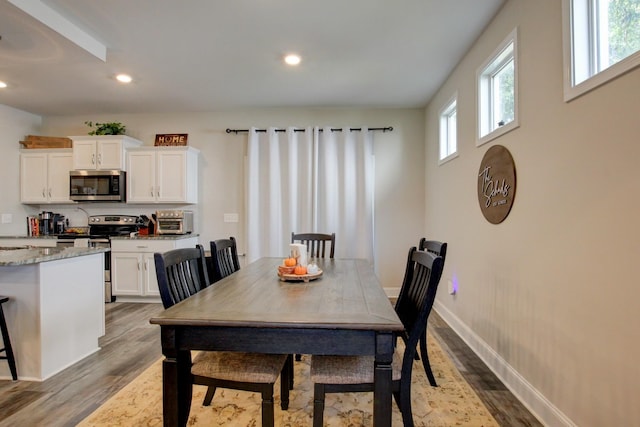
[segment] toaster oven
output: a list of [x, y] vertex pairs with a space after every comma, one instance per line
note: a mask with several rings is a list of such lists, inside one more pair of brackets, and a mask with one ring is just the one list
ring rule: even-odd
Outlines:
[[156, 213], [156, 234], [189, 234], [193, 232], [193, 211], [175, 210], [158, 210]]

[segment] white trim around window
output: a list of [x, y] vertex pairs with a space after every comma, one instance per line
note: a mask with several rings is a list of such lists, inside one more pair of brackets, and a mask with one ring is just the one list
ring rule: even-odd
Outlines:
[[[476, 71], [477, 93], [477, 125], [476, 146], [480, 146], [498, 137], [519, 127], [518, 98], [518, 40], [517, 35], [518, 31], [517, 26], [500, 44], [484, 63]], [[501, 116], [499, 101], [501, 100], [499, 81], [502, 71], [511, 66], [513, 67], [513, 106], [513, 117], [506, 123], [500, 124], [503, 120]]]
[[441, 165], [457, 157], [458, 157], [457, 142], [457, 91], [444, 105], [440, 110], [438, 115], [439, 119], [439, 157], [438, 164]]
[[562, 0], [564, 79], [564, 98], [565, 102], [572, 100], [635, 68], [640, 66], [640, 50], [609, 66], [599, 65], [594, 57], [596, 51], [594, 45], [599, 44], [598, 36], [597, 21], [598, 0]]

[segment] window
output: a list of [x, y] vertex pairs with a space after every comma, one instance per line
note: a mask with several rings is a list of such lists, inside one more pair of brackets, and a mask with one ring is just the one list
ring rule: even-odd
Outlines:
[[455, 94], [446, 104], [444, 108], [440, 112], [440, 131], [439, 164], [441, 164], [453, 158], [457, 157], [457, 94]]
[[565, 72], [565, 101], [570, 100], [591, 90], [639, 65], [640, 65], [640, 0], [563, 0], [563, 17]]
[[481, 145], [505, 133], [518, 127], [518, 119], [517, 64], [517, 30], [514, 30], [501, 44], [485, 63], [480, 67], [477, 73], [478, 95], [478, 138], [477, 145]]

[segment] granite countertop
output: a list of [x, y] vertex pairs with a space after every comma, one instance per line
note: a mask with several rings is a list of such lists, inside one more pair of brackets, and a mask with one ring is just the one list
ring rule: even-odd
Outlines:
[[0, 247], [0, 266], [6, 266], [27, 265], [50, 261], [108, 252], [110, 248], [90, 248], [86, 247], [80, 248], [73, 247], [59, 248], [54, 247], [50, 248], [40, 247], [10, 248]]
[[2, 235], [1, 234], [0, 239], [51, 239], [56, 239], [59, 237], [56, 235], [41, 235], [37, 236], [15, 235]]
[[[115, 240], [177, 240], [194, 237], [198, 237], [200, 234], [191, 233], [193, 234], [173, 235], [142, 235], [128, 236], [130, 235], [122, 236], [111, 236], [110, 239]], [[5, 236], [0, 236], [0, 239], [58, 239], [58, 235], [36, 236], [27, 236], [7, 235]], [[64, 239], [64, 241], [71, 241], [68, 239]], [[84, 237], [80, 235], [76, 237]], [[85, 237], [89, 237], [88, 235]]]
[[124, 236], [114, 236], [110, 237], [110, 240], [178, 240], [195, 237], [199, 237], [199, 234], [184, 234], [180, 235], [146, 235]]

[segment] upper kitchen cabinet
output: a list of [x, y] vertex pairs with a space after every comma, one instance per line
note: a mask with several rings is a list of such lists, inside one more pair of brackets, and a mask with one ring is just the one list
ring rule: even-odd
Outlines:
[[198, 189], [198, 158], [199, 150], [192, 147], [164, 147], [135, 148], [127, 151], [127, 202], [132, 203], [197, 203]]
[[73, 143], [73, 170], [126, 170], [125, 153], [127, 149], [141, 146], [142, 142], [133, 138], [123, 135], [105, 135], [101, 136], [71, 136]]
[[29, 150], [21, 150], [20, 159], [20, 176], [21, 202], [26, 204], [65, 203], [73, 203], [69, 198], [69, 172], [72, 167], [72, 149], [43, 150], [31, 149]]

